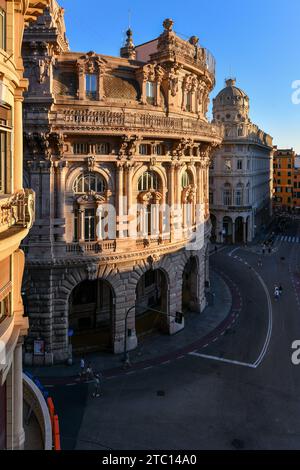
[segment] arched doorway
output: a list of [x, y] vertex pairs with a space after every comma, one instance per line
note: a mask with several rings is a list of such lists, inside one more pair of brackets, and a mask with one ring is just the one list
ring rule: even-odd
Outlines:
[[211, 213], [210, 216], [212, 226], [211, 237], [211, 241], [212, 243], [216, 243], [217, 237], [217, 222], [216, 217], [215, 215]]
[[233, 240], [232, 235], [232, 220], [230, 217], [226, 216], [223, 219], [223, 239], [224, 243], [232, 243]]
[[235, 242], [238, 243], [243, 243], [244, 239], [243, 228], [243, 217], [237, 217], [235, 221]]
[[136, 333], [138, 337], [140, 337], [155, 331], [164, 329], [164, 325], [167, 323], [168, 307], [168, 281], [165, 272], [160, 269], [150, 269], [144, 273], [138, 282], [136, 289], [136, 307], [135, 311], [136, 319]]
[[183, 272], [182, 287], [182, 312], [190, 311], [194, 311], [194, 312], [199, 310], [198, 289], [199, 280], [198, 279], [198, 264], [196, 258], [193, 256], [189, 258], [186, 264]]
[[91, 281], [87, 280], [82, 282], [75, 287], [72, 292], [69, 299], [69, 329], [74, 331], [71, 341], [74, 352], [87, 352], [101, 350], [110, 350], [112, 343], [112, 328], [114, 301], [114, 296], [113, 291], [110, 285], [107, 281], [100, 279]]

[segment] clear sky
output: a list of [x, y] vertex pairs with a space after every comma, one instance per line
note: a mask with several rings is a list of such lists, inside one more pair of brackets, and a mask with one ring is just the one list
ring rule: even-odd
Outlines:
[[216, 85], [212, 97], [224, 86], [224, 77], [235, 76], [238, 84], [250, 97], [250, 114], [252, 121], [273, 136], [275, 145], [286, 148], [293, 147], [300, 154], [300, 104], [296, 105], [292, 103], [292, 82], [300, 79], [300, 0], [152, 0], [150, 3], [142, 0], [115, 0], [111, 1], [91, 0], [57, 0], [65, 9], [65, 14], [68, 37], [72, 51], [86, 52], [92, 50], [98, 53], [109, 55], [118, 55], [131, 16], [130, 24], [133, 30], [135, 44], [139, 44], [157, 37], [162, 31], [162, 21], [169, 16], [175, 21], [174, 30], [184, 36], [198, 35], [201, 45], [208, 48], [216, 58], [217, 68]]

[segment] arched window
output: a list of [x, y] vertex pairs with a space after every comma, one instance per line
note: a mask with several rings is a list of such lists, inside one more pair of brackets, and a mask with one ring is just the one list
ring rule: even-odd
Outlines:
[[183, 171], [185, 172], [182, 174], [181, 182], [181, 186], [183, 189], [188, 187], [191, 183], [191, 180], [190, 175], [187, 171]]
[[147, 171], [139, 178], [138, 185], [138, 190], [140, 191], [144, 191], [152, 189], [154, 190], [158, 190], [159, 188], [159, 180], [158, 176], [155, 172]]
[[103, 193], [106, 188], [106, 183], [104, 179], [100, 174], [94, 173], [85, 173], [87, 174], [82, 174], [77, 177], [73, 184], [73, 192], [76, 194], [83, 194], [88, 192], [93, 191], [97, 193]]

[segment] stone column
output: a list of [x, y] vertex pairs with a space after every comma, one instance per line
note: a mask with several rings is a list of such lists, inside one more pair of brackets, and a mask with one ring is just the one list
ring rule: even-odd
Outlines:
[[14, 380], [14, 388], [13, 392], [14, 406], [14, 420], [13, 439], [13, 443], [14, 449], [23, 449], [24, 445], [25, 437], [23, 426], [23, 388], [22, 365], [22, 341], [19, 339], [14, 352], [14, 368], [13, 372]]
[[243, 243], [247, 243], [247, 234], [246, 227], [247, 229], [246, 225], [246, 222], [243, 218]]
[[84, 222], [84, 209], [81, 207], [80, 207], [78, 212], [79, 226], [79, 242], [84, 242], [85, 240]]
[[235, 244], [235, 221], [233, 221], [232, 224], [232, 243]]
[[175, 170], [174, 165], [172, 162], [169, 167], [168, 182], [168, 194], [170, 221], [170, 234], [171, 240], [173, 239], [174, 229], [174, 201], [175, 181]]
[[101, 241], [102, 239], [102, 215], [101, 204], [97, 204], [96, 215], [96, 238], [97, 242]]
[[80, 100], [86, 99], [85, 98], [85, 71], [84, 66], [83, 64], [79, 64], [78, 67], [78, 96]]
[[117, 211], [117, 222], [118, 220], [117, 236], [118, 238], [122, 238], [124, 237], [124, 233], [121, 227], [122, 227], [123, 223], [123, 211], [124, 213], [123, 199], [124, 195], [123, 194], [123, 177], [124, 179], [123, 163], [118, 162], [120, 163], [117, 163], [117, 195], [116, 199]]
[[129, 236], [130, 232], [132, 222], [130, 220], [132, 215], [132, 179], [133, 167], [130, 163], [126, 168], [126, 174], [127, 178], [126, 179], [126, 187], [127, 207], [127, 224], [128, 234]]
[[13, 176], [14, 174], [12, 192], [18, 191], [23, 188], [23, 123], [22, 108], [23, 96], [15, 96], [14, 107], [14, 133], [12, 134], [14, 139], [13, 146], [14, 165]]
[[57, 236], [57, 241], [65, 241], [65, 235], [66, 237], [65, 228], [65, 186], [67, 167], [67, 162], [60, 162], [57, 166], [57, 218], [60, 219], [60, 223], [58, 224], [60, 228], [60, 232]]

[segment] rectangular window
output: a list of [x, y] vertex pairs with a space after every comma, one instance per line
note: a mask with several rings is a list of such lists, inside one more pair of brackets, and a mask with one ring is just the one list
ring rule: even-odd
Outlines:
[[4, 194], [8, 193], [7, 183], [8, 177], [7, 173], [8, 167], [8, 161], [7, 140], [7, 134], [4, 132], [0, 132], [0, 194]]
[[152, 82], [147, 81], [146, 84], [146, 97], [147, 103], [154, 105], [154, 83]]
[[185, 94], [185, 107], [186, 111], [187, 111], [191, 112], [192, 110], [192, 93], [189, 91], [188, 90]]
[[148, 153], [148, 148], [147, 144], [141, 144], [139, 147], [139, 151], [140, 155], [147, 155]]
[[74, 143], [73, 146], [73, 150], [74, 154], [79, 154], [79, 155], [83, 154], [87, 154], [89, 150], [89, 144], [85, 143]]
[[238, 170], [242, 170], [242, 160], [240, 159], [238, 160], [237, 161], [237, 168]]
[[247, 160], [247, 170], [250, 170], [250, 160]]
[[85, 241], [94, 241], [95, 239], [95, 230], [96, 226], [95, 221], [95, 209], [91, 208], [93, 209], [85, 209], [84, 215], [85, 223]]
[[209, 204], [213, 205], [214, 201], [213, 192], [209, 192]]
[[1, 8], [0, 10], [0, 48], [4, 50], [6, 50], [6, 13]]
[[223, 195], [223, 205], [227, 206], [231, 205], [231, 190], [224, 190]]
[[105, 155], [109, 154], [109, 144], [107, 143], [99, 143], [101, 144], [96, 144], [95, 149], [96, 154], [101, 155]]
[[97, 81], [98, 83], [97, 75], [95, 74], [86, 74], [86, 84], [85, 88], [86, 92], [86, 97], [91, 100], [96, 100], [97, 98]]
[[237, 189], [236, 191], [235, 189], [235, 202], [236, 206], [241, 206], [242, 204], [242, 191], [241, 189]]

